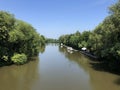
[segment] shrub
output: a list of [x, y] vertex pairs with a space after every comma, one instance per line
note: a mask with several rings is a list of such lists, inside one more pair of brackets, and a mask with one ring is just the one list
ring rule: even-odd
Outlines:
[[18, 65], [21, 65], [27, 62], [27, 56], [24, 54], [14, 54], [14, 57], [13, 55], [11, 59], [13, 62], [14, 63]]

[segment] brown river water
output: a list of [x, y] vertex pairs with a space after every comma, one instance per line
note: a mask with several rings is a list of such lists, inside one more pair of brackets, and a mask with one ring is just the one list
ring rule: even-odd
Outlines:
[[66, 48], [64, 47], [60, 47], [59, 45], [55, 44], [48, 44], [50, 45], [46, 45], [46, 49], [45, 50], [43, 53], [39, 54], [38, 60], [32, 61], [24, 65], [18, 66], [15, 65], [0, 67], [0, 90], [120, 90], [120, 75], [116, 75], [108, 72], [95, 70], [92, 66], [91, 63], [91, 62], [95, 62], [91, 59], [90, 59], [82, 54], [78, 51], [68, 52]]

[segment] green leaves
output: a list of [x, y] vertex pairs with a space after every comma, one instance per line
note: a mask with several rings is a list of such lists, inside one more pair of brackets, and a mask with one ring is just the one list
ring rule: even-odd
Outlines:
[[19, 65], [23, 64], [27, 62], [27, 56], [24, 54], [13, 54], [15, 55], [11, 57], [11, 59], [13, 62], [14, 63], [18, 65]]
[[59, 38], [60, 42], [70, 46], [72, 47], [79, 48], [86, 47], [88, 51], [89, 51], [93, 54], [99, 57], [99, 58], [103, 58], [107, 60], [112, 59], [116, 61], [118, 61], [120, 58], [120, 0], [118, 2], [110, 7], [110, 10], [111, 14], [107, 17], [106, 17], [104, 21], [97, 26], [92, 32], [86, 31], [85, 31], [81, 34], [78, 32], [77, 32], [73, 34], [68, 35], [64, 35]]
[[3, 44], [7, 41], [9, 37], [7, 29], [5, 26], [1, 26], [3, 27], [0, 27], [0, 43]]
[[[45, 41], [44, 36], [41, 37], [31, 25], [23, 21], [15, 19], [13, 15], [8, 13], [9, 12], [0, 11], [0, 59], [6, 61], [11, 61], [17, 64], [22, 64], [26, 62], [27, 61], [26, 57], [31, 57], [37, 55], [38, 55], [40, 47], [40, 45], [44, 45]], [[14, 54], [16, 53], [21, 53], [19, 54]]]
[[20, 41], [24, 40], [25, 36], [20, 30], [13, 30], [9, 32], [9, 41], [12, 42]]

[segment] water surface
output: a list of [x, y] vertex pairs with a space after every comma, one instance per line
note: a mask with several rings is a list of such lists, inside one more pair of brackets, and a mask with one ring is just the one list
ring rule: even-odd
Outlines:
[[66, 48], [62, 47], [59, 47], [59, 45], [51, 44], [46, 46], [45, 52], [39, 55], [39, 60], [32, 61], [24, 65], [18, 66], [15, 65], [2, 67], [0, 69], [0, 90], [120, 90], [120, 76], [106, 72], [100, 71], [98, 71], [93, 68], [92, 67], [90, 63], [94, 61], [92, 60], [91, 60], [79, 52], [68, 52]]

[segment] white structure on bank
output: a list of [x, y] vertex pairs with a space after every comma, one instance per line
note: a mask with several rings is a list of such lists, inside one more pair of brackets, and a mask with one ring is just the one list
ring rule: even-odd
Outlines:
[[61, 43], [61, 46], [63, 46], [63, 43]]
[[72, 51], [74, 49], [71, 47], [67, 47], [67, 49]]
[[87, 49], [88, 48], [85, 47], [81, 48], [81, 50], [86, 51]]

